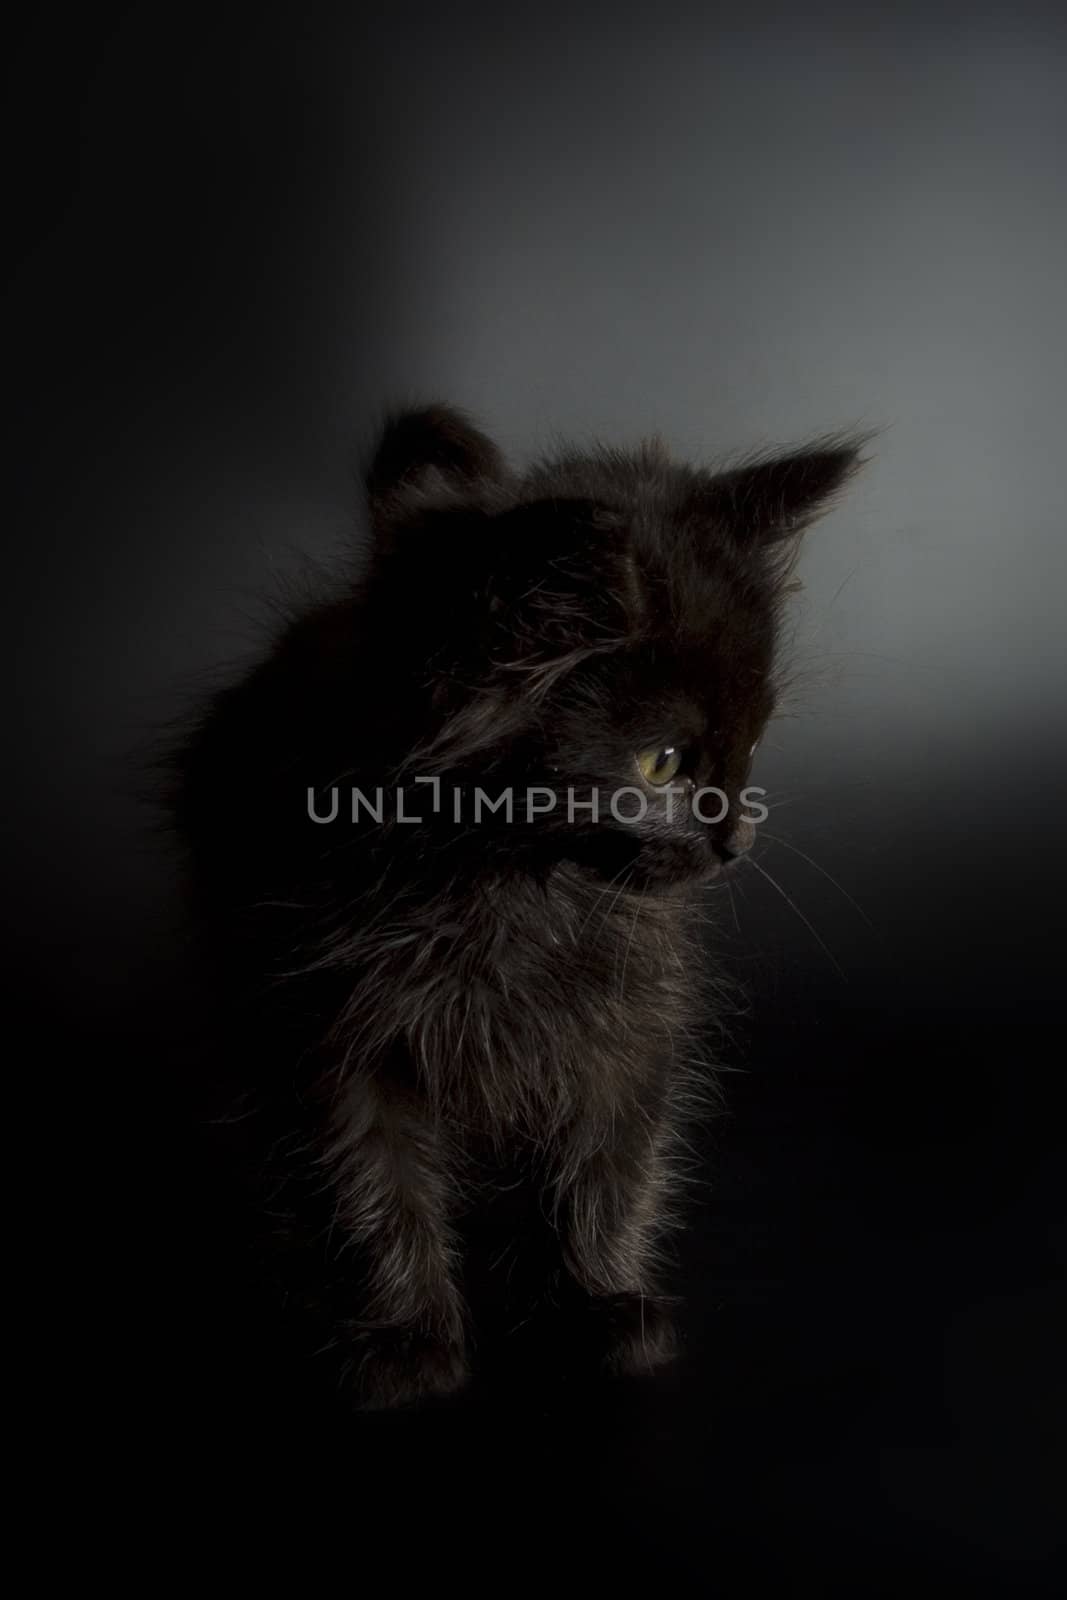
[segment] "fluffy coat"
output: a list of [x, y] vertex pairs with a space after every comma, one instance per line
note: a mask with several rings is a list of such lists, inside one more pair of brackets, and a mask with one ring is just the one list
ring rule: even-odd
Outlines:
[[[857, 467], [857, 441], [832, 440], [716, 473], [675, 463], [661, 445], [552, 455], [520, 474], [461, 412], [435, 405], [391, 420], [365, 477], [373, 543], [363, 569], [287, 620], [261, 665], [206, 706], [178, 753], [174, 802], [209, 964], [231, 1020], [231, 1056], [253, 1095], [264, 1185], [293, 1295], [316, 1320], [358, 1405], [398, 1404], [462, 1386], [480, 1349], [534, 1315], [562, 1330], [571, 1349], [616, 1372], [643, 1370], [671, 1356], [673, 1327], [657, 1264], [688, 1122], [715, 1080], [705, 1053], [717, 1005], [701, 932], [706, 890], [752, 842], [742, 803], [753, 751], [775, 704], [775, 636], [796, 539]], [[708, 784], [726, 796], [725, 815], [706, 823], [684, 802]], [[650, 781], [638, 758], [651, 748], [680, 763], [668, 783]], [[622, 791], [633, 816], [604, 809]], [[485, 804], [511, 794], [511, 814]]]

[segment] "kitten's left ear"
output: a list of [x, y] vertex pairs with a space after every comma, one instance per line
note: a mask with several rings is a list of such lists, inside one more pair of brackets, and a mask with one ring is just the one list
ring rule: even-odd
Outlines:
[[834, 499], [865, 461], [861, 453], [867, 437], [821, 442], [808, 448], [759, 460], [713, 476], [698, 492], [697, 500], [704, 513], [728, 525], [737, 539], [772, 544], [798, 534], [828, 511]]
[[460, 409], [433, 403], [417, 410], [394, 414], [386, 424], [366, 474], [367, 495], [374, 520], [390, 521], [393, 515], [426, 500], [476, 491], [479, 485], [499, 483], [507, 473], [506, 462], [497, 447]]

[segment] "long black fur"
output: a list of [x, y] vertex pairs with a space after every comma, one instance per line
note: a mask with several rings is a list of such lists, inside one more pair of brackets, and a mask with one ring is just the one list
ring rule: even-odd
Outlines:
[[[716, 473], [676, 464], [661, 445], [556, 455], [519, 474], [461, 413], [437, 405], [393, 419], [365, 477], [373, 544], [363, 570], [288, 620], [260, 666], [209, 702], [178, 755], [173, 813], [185, 842], [203, 943], [231, 1020], [230, 1053], [263, 1133], [264, 1184], [292, 1295], [317, 1322], [358, 1404], [396, 1404], [459, 1388], [492, 1338], [547, 1306], [578, 1348], [613, 1372], [641, 1371], [670, 1357], [674, 1336], [656, 1262], [678, 1180], [681, 1133], [714, 1080], [705, 1052], [716, 1001], [700, 931], [708, 884], [751, 840], [740, 814], [753, 749], [775, 704], [775, 636], [796, 534], [822, 511], [858, 463], [856, 442], [835, 440]], [[707, 826], [682, 807], [668, 823], [663, 795], [640, 777], [634, 753], [665, 740], [687, 748], [681, 788], [714, 783], [730, 797], [729, 815]], [[647, 816], [635, 823], [581, 809], [593, 789], [645, 793]], [[515, 812], [471, 814], [474, 789], [515, 795]], [[560, 797], [551, 813], [526, 803], [531, 788]], [[350, 797], [383, 795], [381, 822]]]

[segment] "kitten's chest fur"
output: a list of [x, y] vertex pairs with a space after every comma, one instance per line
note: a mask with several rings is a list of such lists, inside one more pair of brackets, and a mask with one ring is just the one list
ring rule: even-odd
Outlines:
[[510, 880], [435, 905], [381, 932], [346, 1007], [341, 1029], [353, 1061], [387, 1061], [400, 1049], [423, 1093], [440, 1116], [489, 1135], [518, 1133], [539, 1142], [572, 1125], [601, 1126], [655, 1095], [668, 1077], [681, 1077], [698, 1054], [707, 1014], [702, 988], [703, 961], [694, 906], [682, 898], [595, 883], [565, 869], [543, 884]]

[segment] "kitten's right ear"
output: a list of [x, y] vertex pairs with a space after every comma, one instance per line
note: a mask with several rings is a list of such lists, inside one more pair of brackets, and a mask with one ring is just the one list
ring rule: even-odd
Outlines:
[[366, 475], [366, 487], [373, 520], [386, 521], [405, 510], [440, 499], [442, 503], [486, 485], [501, 483], [508, 470], [501, 452], [460, 410], [437, 403], [424, 408], [395, 415], [387, 423]]

